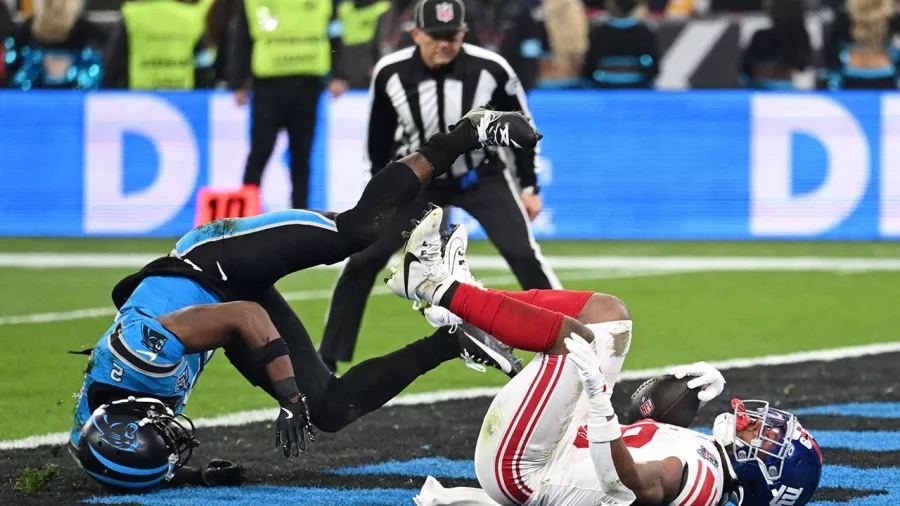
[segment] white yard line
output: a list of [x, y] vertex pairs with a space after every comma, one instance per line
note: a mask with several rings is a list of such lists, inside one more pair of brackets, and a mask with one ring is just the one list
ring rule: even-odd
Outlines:
[[[560, 256], [547, 258], [554, 268], [562, 270], [592, 270], [601, 272], [589, 273], [582, 272], [570, 273], [562, 272], [559, 276], [563, 280], [601, 279], [712, 271], [822, 271], [846, 274], [875, 271], [900, 271], [900, 259], [880, 258], [775, 257], [684, 257]], [[42, 253], [0, 254], [0, 267], [33, 268], [80, 268], [125, 267], [138, 268], [154, 257], [140, 254], [86, 254]], [[0, 326], [7, 325], [66, 321], [88, 318], [114, 316], [116, 311], [108, 307], [99, 307], [60, 312], [0, 316]], [[507, 265], [501, 257], [476, 255], [468, 258], [471, 266], [475, 270], [507, 270]], [[285, 292], [285, 298], [290, 301], [329, 299], [332, 290]], [[511, 275], [483, 279], [488, 286], [515, 283]], [[384, 286], [376, 286], [372, 294], [381, 295], [388, 293]], [[329, 269], [337, 266], [318, 267]]]
[[[900, 342], [895, 342], [794, 353], [751, 358], [735, 359], [710, 363], [721, 370], [725, 370], [820, 361], [828, 362], [842, 359], [896, 352], [900, 352]], [[426, 393], [403, 395], [387, 403], [386, 406], [415, 405], [425, 405], [445, 401], [489, 397], [496, 395], [500, 388], [494, 387], [438, 391]], [[239, 426], [257, 422], [272, 421], [277, 417], [277, 409], [267, 408], [240, 412], [209, 418], [195, 420], [196, 427], [210, 427]], [[68, 434], [63, 432], [29, 437], [15, 440], [0, 441], [0, 450], [29, 449], [42, 446], [64, 444], [68, 439]], [[620, 375], [620, 380], [640, 380], [664, 374], [669, 367], [639, 370], [625, 371]]]
[[[59, 312], [53, 312], [18, 315], [0, 316], [0, 326], [68, 321], [101, 317], [114, 317], [117, 311], [110, 306]], [[688, 271], [673, 270], [668, 272], [635, 270], [601, 271], [562, 272], [557, 276], [562, 280], [592, 280], [630, 278], [645, 276], [658, 276]], [[283, 296], [289, 301], [320, 300], [330, 299], [332, 295], [332, 290], [311, 290], [305, 291], [284, 292]], [[516, 283], [516, 278], [511, 275], [496, 276], [479, 278], [488, 286], [503, 286]], [[384, 285], [378, 285], [373, 288], [372, 295], [384, 295], [392, 293]]]
[[[846, 271], [867, 270], [900, 271], [900, 259], [890, 258], [776, 257], [737, 257], [653, 256], [550, 256], [546, 259], [555, 269], [642, 269], [667, 271], [672, 270], [736, 271]], [[158, 256], [134, 253], [120, 254], [98, 253], [0, 253], [0, 267], [15, 268], [139, 268]], [[468, 258], [472, 269], [506, 269], [507, 265], [501, 257], [494, 255], [473, 255]], [[329, 266], [322, 266], [315, 269], [339, 269], [341, 263]]]

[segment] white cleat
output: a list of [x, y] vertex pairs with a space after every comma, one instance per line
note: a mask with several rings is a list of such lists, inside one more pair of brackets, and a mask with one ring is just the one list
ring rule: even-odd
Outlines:
[[453, 278], [463, 283], [477, 286], [483, 288], [482, 284], [474, 279], [469, 267], [467, 260], [468, 234], [464, 224], [453, 225], [449, 236], [444, 247], [444, 256], [443, 261], [448, 271]]
[[[483, 287], [480, 283], [474, 280], [468, 266], [466, 255], [468, 240], [467, 230], [465, 225], [454, 225], [444, 245], [443, 254], [443, 260], [444, 266], [452, 278], [463, 283]], [[413, 309], [421, 311], [428, 323], [435, 327], [449, 326], [462, 324], [463, 320], [444, 307], [414, 303]]]
[[434, 207], [426, 213], [410, 234], [403, 251], [402, 261], [391, 269], [392, 274], [386, 281], [389, 288], [398, 296], [415, 301], [429, 303], [441, 296], [452, 280], [442, 260], [440, 230], [444, 211], [439, 207]]

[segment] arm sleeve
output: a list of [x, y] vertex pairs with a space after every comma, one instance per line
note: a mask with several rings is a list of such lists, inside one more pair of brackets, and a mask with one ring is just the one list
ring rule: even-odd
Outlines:
[[339, 0], [333, 1], [332, 14], [329, 24], [328, 31], [329, 40], [331, 51], [331, 68], [330, 75], [332, 79], [346, 79], [346, 75], [343, 58], [344, 53], [343, 36], [344, 28], [339, 16]]
[[128, 38], [124, 21], [123, 19], [114, 30], [111, 39], [106, 60], [106, 87], [127, 89], [129, 85], [128, 80]]
[[366, 144], [367, 161], [370, 165], [370, 171], [373, 175], [391, 161], [391, 151], [397, 126], [397, 116], [392, 104], [385, 90], [385, 76], [382, 68], [376, 65], [371, 81], [369, 91], [370, 102]]
[[[497, 77], [497, 87], [491, 100], [491, 104], [496, 110], [511, 111], [521, 111], [528, 116], [531, 116], [524, 89], [519, 79], [509, 64], [504, 59], [501, 63], [502, 69]], [[522, 188], [532, 187], [536, 192], [538, 189], [535, 162], [536, 150], [515, 150], [515, 160], [518, 180]], [[477, 106], [483, 104], [473, 104]]]
[[251, 68], [252, 40], [249, 31], [249, 27], [244, 0], [235, 0], [232, 12], [231, 29], [231, 65], [229, 71], [229, 87], [233, 90], [247, 88], [252, 75]]

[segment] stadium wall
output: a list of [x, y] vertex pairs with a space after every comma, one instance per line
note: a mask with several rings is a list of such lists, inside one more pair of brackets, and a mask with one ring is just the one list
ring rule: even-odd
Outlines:
[[[536, 224], [536, 235], [550, 239], [677, 239], [744, 240], [757, 238], [871, 240], [900, 238], [900, 95], [889, 93], [757, 93], [738, 91], [634, 92], [537, 91], [531, 98], [532, 113], [545, 136], [539, 158], [546, 208]], [[178, 236], [193, 226], [197, 190], [202, 186], [233, 187], [240, 183], [248, 142], [247, 110], [236, 107], [227, 93], [4, 92], [0, 92], [0, 236]], [[354, 203], [368, 177], [362, 159], [367, 103], [365, 93], [352, 93], [336, 101], [323, 100], [314, 155], [311, 207], [341, 211]], [[289, 195], [286, 140], [280, 139], [264, 179], [264, 203], [267, 210], [286, 208]]]

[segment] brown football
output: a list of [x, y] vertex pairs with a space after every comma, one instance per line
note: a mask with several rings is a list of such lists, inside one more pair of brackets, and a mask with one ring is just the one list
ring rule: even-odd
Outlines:
[[682, 379], [677, 379], [671, 375], [665, 375], [650, 379], [637, 388], [631, 398], [631, 402], [627, 415], [626, 423], [630, 424], [642, 419], [649, 419], [659, 422], [684, 427], [688, 427], [695, 417], [700, 405], [700, 401], [697, 395], [699, 389], [688, 389], [687, 384], [692, 378], [688, 376]]

